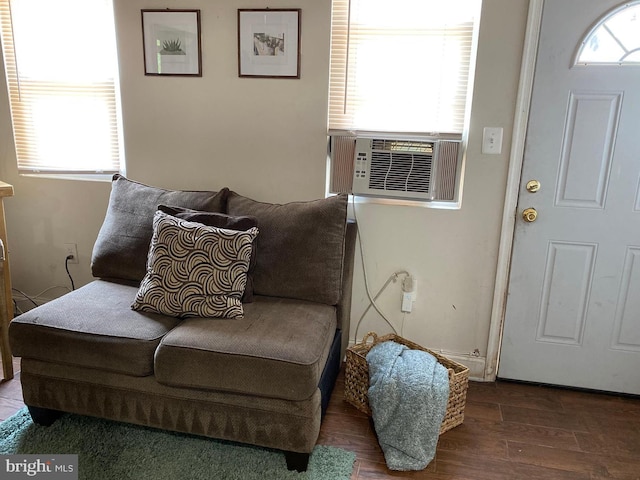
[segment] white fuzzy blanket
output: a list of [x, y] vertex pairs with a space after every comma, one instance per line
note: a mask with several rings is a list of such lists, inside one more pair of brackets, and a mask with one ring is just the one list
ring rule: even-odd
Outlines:
[[366, 358], [369, 369], [370, 386], [368, 396], [375, 428], [388, 468], [392, 470], [423, 470], [434, 458], [439, 435], [440, 427], [445, 415], [449, 392], [449, 381], [447, 369], [436, 361], [434, 356], [425, 351], [413, 350], [396, 342], [389, 341], [373, 346]]

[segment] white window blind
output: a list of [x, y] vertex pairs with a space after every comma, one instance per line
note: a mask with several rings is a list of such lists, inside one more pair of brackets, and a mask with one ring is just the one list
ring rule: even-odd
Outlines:
[[370, 131], [420, 133], [462, 133], [464, 126], [467, 94], [474, 50], [474, 30], [479, 16], [480, 0], [398, 0], [391, 2], [384, 0], [333, 0], [329, 114], [329, 132], [333, 134], [346, 131]]
[[3, 54], [7, 79], [19, 173], [62, 173], [69, 174], [114, 173], [120, 171], [122, 160], [119, 121], [117, 60], [112, 0], [0, 0], [0, 20]]

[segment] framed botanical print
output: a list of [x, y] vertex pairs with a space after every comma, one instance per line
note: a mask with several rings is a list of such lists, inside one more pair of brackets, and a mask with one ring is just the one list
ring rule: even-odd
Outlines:
[[145, 75], [186, 76], [202, 76], [201, 57], [200, 10], [177, 10], [166, 9], [162, 10], [141, 10], [142, 20], [143, 43]]

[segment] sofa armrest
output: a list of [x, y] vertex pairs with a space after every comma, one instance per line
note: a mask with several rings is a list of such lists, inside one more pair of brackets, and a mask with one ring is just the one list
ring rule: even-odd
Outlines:
[[357, 233], [357, 225], [355, 220], [349, 219], [347, 222], [347, 227], [345, 235], [345, 246], [342, 279], [342, 287], [341, 298], [337, 306], [337, 323], [342, 332], [341, 360], [345, 356], [348, 345], [350, 334], [350, 320], [352, 297], [352, 290], [354, 267], [354, 261]]

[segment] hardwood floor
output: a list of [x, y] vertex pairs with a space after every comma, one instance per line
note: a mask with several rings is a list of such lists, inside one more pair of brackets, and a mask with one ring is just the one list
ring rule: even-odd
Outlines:
[[[381, 479], [482, 480], [554, 480], [575, 479], [596, 480], [611, 479], [640, 480], [640, 399], [506, 382], [486, 383], [470, 382], [465, 412], [465, 423], [440, 436], [436, 457], [425, 470], [417, 472], [392, 472], [387, 469], [370, 419], [343, 400], [343, 377], [341, 373], [322, 426], [318, 443], [342, 447], [357, 453], [352, 480]], [[14, 361], [16, 376], [14, 380], [0, 383], [0, 420], [9, 417], [23, 406], [19, 377], [19, 361]]]

